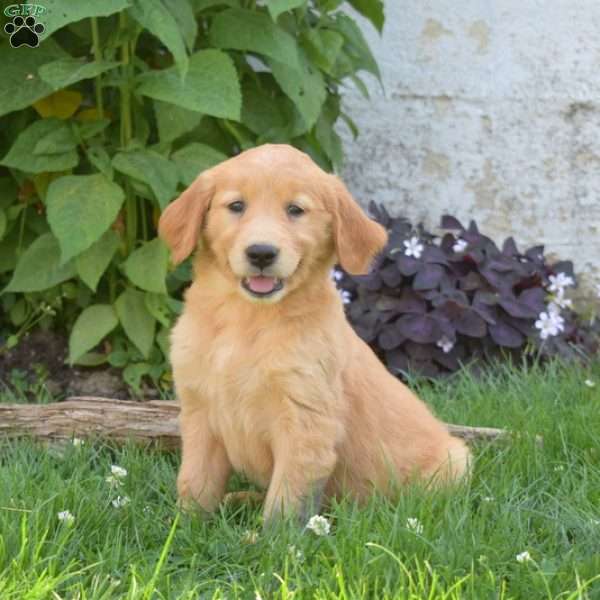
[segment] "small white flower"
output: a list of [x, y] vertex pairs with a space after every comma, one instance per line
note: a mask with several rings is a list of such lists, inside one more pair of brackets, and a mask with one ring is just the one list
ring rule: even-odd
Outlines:
[[420, 258], [424, 248], [423, 244], [420, 243], [418, 237], [413, 237], [409, 240], [402, 241], [405, 248], [404, 254], [409, 257], [412, 256], [417, 259]]
[[295, 545], [291, 545], [288, 547], [288, 551], [296, 560], [301, 561], [304, 559], [304, 555], [302, 551], [302, 550], [296, 548]]
[[121, 467], [117, 465], [111, 465], [111, 471], [112, 475], [118, 479], [121, 479], [127, 476], [128, 473], [126, 469]]
[[452, 248], [455, 253], [461, 253], [465, 251], [468, 246], [468, 242], [465, 240], [460, 238], [458, 239], [457, 239]]
[[330, 531], [330, 524], [328, 520], [324, 517], [319, 515], [313, 515], [309, 520], [305, 528], [312, 530], [315, 534], [320, 536], [327, 535]]
[[114, 508], [119, 508], [123, 507], [131, 502], [130, 498], [126, 496], [117, 496], [117, 498], [111, 501]]
[[516, 558], [517, 562], [522, 563], [532, 560], [529, 552], [527, 550], [516, 555]]
[[148, 514], [152, 512], [152, 510], [150, 506], [146, 505], [143, 509], [143, 513]]
[[593, 380], [587, 379], [584, 382], [584, 384], [588, 387], [592, 388], [596, 386], [596, 384]]
[[75, 518], [73, 514], [69, 511], [67, 509], [66, 511], [62, 511], [57, 514], [57, 516], [58, 520], [67, 524], [68, 525], [72, 525], [74, 522]]
[[442, 349], [444, 353], [449, 353], [453, 348], [455, 344], [454, 342], [449, 339], [446, 335], [443, 335], [436, 343], [437, 346]]
[[535, 323], [535, 327], [540, 330], [540, 336], [542, 339], [546, 339], [550, 336], [555, 336], [564, 330], [564, 320], [553, 308], [549, 308], [547, 312], [542, 312]]
[[243, 532], [241, 541], [245, 544], [254, 544], [257, 542], [258, 538], [258, 532], [255, 530], [249, 530], [247, 529]]
[[442, 238], [437, 236], [431, 240], [433, 245], [440, 247], [442, 243]]
[[122, 481], [112, 475], [108, 475], [110, 476], [105, 477], [105, 482], [111, 486], [112, 487], [122, 486]]
[[352, 301], [352, 297], [350, 292], [347, 290], [343, 290], [343, 289], [339, 291], [343, 303], [346, 304], [350, 303]]
[[593, 525], [597, 526], [600, 525], [600, 519], [590, 519], [590, 524]]
[[487, 503], [493, 502], [495, 499], [494, 497], [490, 496], [484, 496], [483, 498], [482, 496], [482, 501], [483, 501]]
[[564, 465], [558, 465], [554, 467], [554, 471], [556, 472], [560, 472], [564, 471]]
[[331, 270], [330, 276], [333, 281], [338, 282], [342, 280], [343, 278], [343, 273], [335, 268]]
[[550, 284], [548, 289], [552, 292], [557, 292], [564, 289], [566, 287], [574, 285], [574, 281], [572, 277], [568, 276], [564, 273], [560, 272], [555, 276], [550, 274], [549, 278]]
[[572, 300], [564, 297], [565, 292], [564, 288], [560, 288], [551, 298], [551, 303], [547, 306], [553, 306], [553, 308], [556, 312], [560, 312], [560, 309], [572, 308], [573, 304]]
[[263, 600], [262, 597], [258, 591], [256, 591], [255, 594], [255, 600]]
[[423, 530], [423, 526], [421, 522], [420, 522], [418, 518], [408, 517], [406, 523], [406, 527], [418, 535], [422, 534]]
[[82, 439], [74, 437], [72, 440], [72, 442], [73, 446], [78, 447], [80, 447], [84, 445], [85, 443], [86, 442]]

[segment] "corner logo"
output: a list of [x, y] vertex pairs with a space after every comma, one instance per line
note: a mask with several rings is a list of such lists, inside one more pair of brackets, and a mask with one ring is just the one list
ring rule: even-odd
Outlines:
[[12, 21], [5, 24], [4, 30], [10, 37], [10, 43], [13, 48], [17, 48], [21, 46], [27, 46], [31, 48], [36, 48], [39, 44], [39, 37], [45, 30], [45, 26], [39, 21], [39, 17], [46, 13], [46, 9], [44, 6], [32, 4], [14, 4], [4, 8], [4, 15], [8, 17], [12, 17]]

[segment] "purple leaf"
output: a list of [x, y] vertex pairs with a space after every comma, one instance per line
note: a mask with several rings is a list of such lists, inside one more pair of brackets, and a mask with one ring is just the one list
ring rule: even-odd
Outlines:
[[398, 312], [403, 313], [411, 313], [422, 314], [426, 312], [427, 308], [427, 303], [410, 288], [405, 288], [400, 298], [397, 308]]
[[519, 318], [532, 319], [537, 317], [539, 313], [526, 304], [519, 301], [513, 296], [506, 294], [501, 297], [498, 304], [511, 316]]
[[521, 346], [524, 340], [523, 335], [515, 329], [504, 323], [498, 323], [495, 325], [489, 325], [489, 331], [492, 338], [498, 345], [511, 348], [517, 348]]
[[443, 229], [458, 230], [464, 230], [464, 228], [460, 221], [454, 217], [449, 215], [442, 215], [440, 227]]
[[399, 286], [402, 282], [403, 278], [395, 263], [392, 263], [380, 270], [380, 274], [383, 281], [386, 286], [394, 288]]
[[411, 340], [420, 343], [433, 343], [440, 339], [441, 335], [441, 330], [439, 325], [434, 318], [428, 315], [405, 315], [398, 320], [396, 324], [398, 329], [402, 335]]
[[413, 257], [406, 256], [403, 254], [398, 253], [396, 256], [396, 263], [402, 275], [406, 276], [410, 276], [415, 274], [420, 268], [421, 264], [418, 260]]
[[384, 350], [392, 350], [400, 346], [404, 342], [406, 338], [401, 335], [397, 327], [390, 324], [388, 324], [381, 332], [377, 338], [380, 346]]
[[436, 263], [445, 265], [448, 264], [447, 256], [442, 249], [436, 246], [431, 245], [425, 247], [422, 257], [423, 260], [428, 263]]
[[524, 290], [518, 297], [520, 303], [530, 308], [536, 315], [543, 311], [545, 307], [545, 299], [546, 293], [544, 289], [540, 287], [535, 287]]
[[418, 272], [413, 282], [413, 288], [416, 290], [426, 290], [434, 288], [439, 285], [444, 274], [444, 269], [440, 266], [436, 264], [425, 264]]
[[455, 327], [457, 332], [468, 336], [480, 338], [485, 336], [487, 331], [487, 326], [484, 320], [473, 309], [465, 309], [458, 318], [452, 321]]
[[519, 255], [518, 250], [515, 241], [513, 237], [509, 237], [504, 241], [502, 249], [502, 253], [507, 256], [513, 257]]

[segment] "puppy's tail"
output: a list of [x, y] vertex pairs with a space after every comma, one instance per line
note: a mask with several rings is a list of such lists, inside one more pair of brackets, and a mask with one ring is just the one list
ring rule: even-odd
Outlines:
[[449, 436], [445, 451], [438, 466], [433, 476], [433, 481], [434, 485], [447, 485], [458, 482], [470, 477], [472, 465], [472, 456], [470, 450], [463, 440], [453, 436]]

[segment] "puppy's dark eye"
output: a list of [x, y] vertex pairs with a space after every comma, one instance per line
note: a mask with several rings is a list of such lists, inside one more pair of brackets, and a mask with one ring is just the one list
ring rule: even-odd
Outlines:
[[246, 206], [244, 202], [240, 200], [231, 203], [227, 206], [230, 211], [231, 212], [235, 213], [240, 214], [244, 212]]
[[297, 217], [301, 215], [305, 212], [304, 209], [299, 206], [295, 204], [289, 204], [287, 208], [287, 214], [293, 217]]

